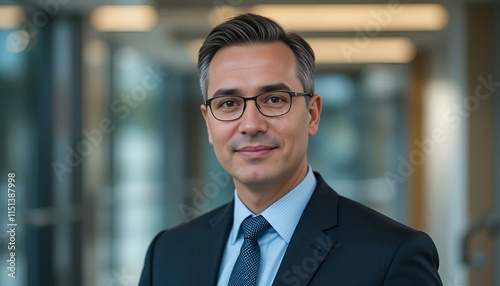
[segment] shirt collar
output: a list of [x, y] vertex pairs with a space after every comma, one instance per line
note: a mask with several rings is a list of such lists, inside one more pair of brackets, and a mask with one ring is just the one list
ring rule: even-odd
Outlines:
[[[287, 242], [288, 244], [292, 236], [304, 209], [313, 193], [316, 186], [316, 179], [310, 166], [304, 179], [294, 188], [262, 212], [261, 214], [270, 224], [275, 231]], [[240, 226], [244, 219], [250, 216], [255, 216], [243, 203], [240, 199], [235, 189], [234, 194], [234, 207], [233, 226], [230, 235], [230, 243], [234, 244], [238, 237]]]

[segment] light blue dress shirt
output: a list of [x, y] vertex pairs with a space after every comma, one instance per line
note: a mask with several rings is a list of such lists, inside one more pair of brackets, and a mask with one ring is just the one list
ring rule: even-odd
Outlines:
[[[296, 187], [270, 206], [260, 214], [268, 221], [272, 227], [261, 236], [258, 241], [261, 253], [261, 257], [258, 278], [258, 285], [272, 285], [291, 238], [305, 207], [307, 204], [316, 186], [316, 179], [309, 165], [307, 176]], [[255, 216], [259, 214], [253, 214], [242, 202], [239, 198], [235, 189], [234, 202], [234, 210], [233, 225], [227, 241], [220, 269], [218, 284], [220, 286], [227, 286], [233, 268], [238, 256], [244, 240], [243, 234], [240, 230], [240, 226], [244, 219], [250, 215]]]

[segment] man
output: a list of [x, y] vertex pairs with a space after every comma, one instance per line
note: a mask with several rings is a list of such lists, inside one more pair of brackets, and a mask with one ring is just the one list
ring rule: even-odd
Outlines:
[[244, 14], [229, 20], [213, 29], [200, 49], [198, 66], [202, 92], [206, 101], [201, 107], [211, 144], [221, 165], [233, 177], [235, 196], [231, 202], [184, 225], [160, 233], [151, 244], [146, 257], [140, 285], [392, 285], [442, 285], [438, 272], [438, 254], [432, 241], [427, 235], [400, 224], [370, 209], [339, 195], [328, 186], [319, 174], [312, 171], [307, 160], [308, 137], [316, 134], [320, 122], [321, 98], [314, 91], [314, 53], [308, 44], [297, 34], [284, 32], [278, 24], [267, 18], [253, 14]]

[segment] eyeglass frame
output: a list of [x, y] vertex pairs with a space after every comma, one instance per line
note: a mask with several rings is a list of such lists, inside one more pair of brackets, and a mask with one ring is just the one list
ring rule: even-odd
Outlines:
[[[216, 120], [226, 122], [239, 120], [243, 115], [246, 109], [247, 105], [247, 101], [252, 100], [254, 101], [259, 113], [266, 117], [278, 117], [283, 116], [289, 113], [293, 104], [293, 97], [306, 96], [310, 98], [314, 96], [314, 94], [308, 93], [295, 92], [284, 90], [276, 90], [272, 91], [268, 91], [252, 97], [245, 97], [233, 95], [225, 95], [213, 97], [206, 100], [204, 104], [209, 107], [211, 112], [213, 116]], [[277, 115], [267, 115], [262, 112], [261, 108], [256, 99], [259, 97], [259, 96], [275, 92], [283, 92], [287, 93], [290, 97], [290, 104], [288, 109], [285, 113]], [[238, 117], [234, 119], [224, 120], [220, 119], [215, 115], [211, 106], [211, 102], [215, 99], [222, 97], [226, 97], [241, 98], [243, 101], [243, 109], [241, 113]]]

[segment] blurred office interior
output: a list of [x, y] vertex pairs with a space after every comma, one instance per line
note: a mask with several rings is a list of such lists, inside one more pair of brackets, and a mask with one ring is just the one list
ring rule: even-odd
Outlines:
[[[199, 108], [203, 101], [199, 88], [196, 67], [196, 50], [213, 25], [241, 12], [255, 12], [271, 17], [307, 38], [317, 53], [316, 92], [322, 96], [324, 104], [319, 134], [310, 139], [309, 162], [339, 193], [363, 203], [393, 218], [430, 234], [440, 252], [440, 272], [444, 285], [500, 285], [500, 119], [500, 78], [500, 2], [493, 0], [422, 1], [374, 0], [355, 1], [227, 0], [103, 0], [0, 0], [0, 218], [0, 285], [73, 285], [137, 285], [148, 244], [159, 231], [185, 222], [230, 200], [233, 193], [233, 183], [219, 165], [207, 138], [205, 127]], [[7, 175], [16, 172], [16, 280], [7, 276]]]

